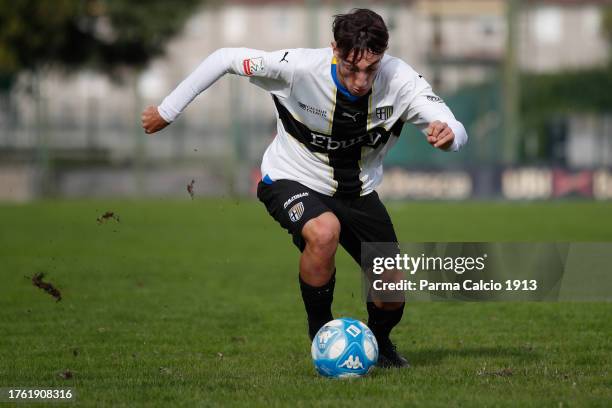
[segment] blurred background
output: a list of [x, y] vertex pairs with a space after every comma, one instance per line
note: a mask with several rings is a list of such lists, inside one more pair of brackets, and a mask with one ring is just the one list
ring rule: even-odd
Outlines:
[[156, 105], [209, 54], [218, 48], [243, 46], [265, 50], [330, 46], [333, 15], [358, 7], [369, 7], [383, 16], [390, 30], [389, 53], [405, 60], [427, 78], [467, 128], [471, 142], [459, 153], [436, 152], [412, 126], [406, 125], [399, 142], [386, 159], [386, 177], [378, 192], [388, 199], [482, 199], [543, 200], [561, 198], [612, 200], [612, 4], [602, 0], [509, 0], [299, 1], [111, 0], [0, 0], [0, 200], [23, 202], [42, 198], [123, 197], [188, 197], [186, 187], [193, 179], [196, 196], [228, 197], [253, 195], [262, 155], [275, 134], [275, 116], [270, 96], [241, 77], [226, 76], [193, 102], [180, 119], [161, 133], [147, 137], [140, 128], [140, 112], [149, 104]]

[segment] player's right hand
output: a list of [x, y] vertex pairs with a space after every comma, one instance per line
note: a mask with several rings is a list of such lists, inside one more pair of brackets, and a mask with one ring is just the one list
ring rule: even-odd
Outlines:
[[142, 126], [145, 131], [145, 133], [150, 134], [154, 133], [164, 128], [170, 124], [164, 120], [159, 113], [157, 107], [153, 106], [148, 106], [143, 112], [141, 116]]

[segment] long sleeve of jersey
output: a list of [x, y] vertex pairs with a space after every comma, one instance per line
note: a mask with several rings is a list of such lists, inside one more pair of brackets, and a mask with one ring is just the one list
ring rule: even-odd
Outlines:
[[434, 93], [431, 86], [419, 75], [415, 86], [416, 92], [408, 108], [403, 116], [403, 120], [407, 121], [413, 124], [423, 131], [425, 131], [429, 124], [437, 120], [442, 122], [446, 122], [453, 132], [455, 136], [452, 146], [447, 150], [454, 151], [458, 151], [461, 147], [467, 143], [468, 137], [467, 133], [462, 123], [457, 120], [452, 112], [441, 98]]
[[214, 52], [209, 56], [173, 91], [166, 97], [158, 108], [159, 113], [166, 122], [172, 123], [196, 97], [208, 88], [226, 73], [250, 77], [251, 82], [279, 97], [288, 97], [290, 93], [293, 74], [297, 60], [296, 55], [299, 50], [290, 50], [270, 52], [245, 48], [223, 48]]

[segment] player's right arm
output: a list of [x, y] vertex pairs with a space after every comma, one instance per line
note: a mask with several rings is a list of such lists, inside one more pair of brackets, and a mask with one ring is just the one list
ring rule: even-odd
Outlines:
[[164, 128], [174, 121], [197, 96], [208, 88], [226, 73], [251, 77], [251, 82], [279, 96], [289, 96], [294, 71], [297, 61], [297, 50], [285, 50], [270, 52], [244, 48], [223, 48], [214, 52], [208, 57], [173, 91], [168, 95], [158, 107], [150, 106], [145, 109], [142, 115], [142, 125], [146, 133], [154, 133]]

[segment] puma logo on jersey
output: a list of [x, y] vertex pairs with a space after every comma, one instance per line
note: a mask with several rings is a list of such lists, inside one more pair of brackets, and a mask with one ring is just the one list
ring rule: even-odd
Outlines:
[[286, 58], [289, 53], [287, 50], [284, 55], [280, 61], [279, 62], [279, 63], [284, 61], [284, 62], [288, 63], [288, 60]]
[[350, 118], [356, 123], [357, 117], [361, 112], [357, 112], [352, 115], [346, 112], [344, 112], [343, 111], [342, 116]]
[[354, 357], [353, 355], [350, 355], [347, 360], [346, 360], [338, 367], [340, 368], [347, 367], [345, 368], [354, 369], [359, 369], [365, 368], [359, 359], [359, 356]]

